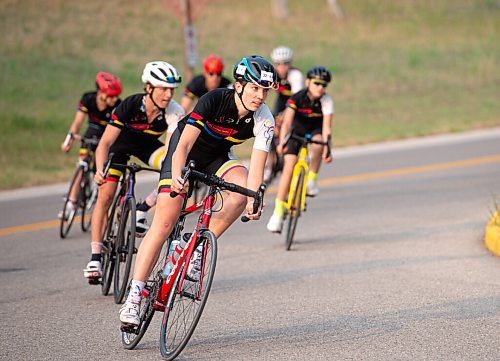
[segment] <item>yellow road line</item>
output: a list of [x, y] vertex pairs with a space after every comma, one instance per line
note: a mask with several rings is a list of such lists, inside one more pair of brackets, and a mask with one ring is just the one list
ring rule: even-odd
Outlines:
[[[402, 168], [382, 171], [363, 173], [351, 176], [335, 177], [328, 178], [318, 181], [318, 184], [322, 186], [331, 185], [352, 183], [354, 182], [371, 180], [384, 178], [401, 176], [426, 172], [436, 171], [457, 168], [462, 168], [479, 165], [500, 162], [500, 154], [497, 155], [487, 156], [476, 158], [444, 163], [439, 163], [430, 165]], [[267, 193], [274, 193], [278, 190], [276, 186], [272, 186], [268, 188]]]
[[[60, 225], [60, 221], [59, 219], [53, 220], [18, 226], [0, 228], [0, 237], [19, 233], [49, 229], [57, 227]], [[74, 221], [73, 226], [80, 223], [81, 216], [76, 216]]]
[[[457, 168], [462, 168], [493, 163], [500, 162], [500, 154], [457, 161], [422, 166], [402, 168], [390, 170], [364, 173], [350, 176], [336, 177], [327, 178], [319, 181], [318, 184], [324, 186], [329, 185], [344, 184], [362, 181], [407, 175], [435, 171]], [[60, 220], [53, 220], [42, 222], [12, 227], [0, 228], [0, 237], [19, 233], [52, 228], [59, 226]], [[275, 186], [270, 186], [267, 193], [276, 193], [277, 187]], [[78, 218], [75, 218], [75, 223], [79, 223]]]

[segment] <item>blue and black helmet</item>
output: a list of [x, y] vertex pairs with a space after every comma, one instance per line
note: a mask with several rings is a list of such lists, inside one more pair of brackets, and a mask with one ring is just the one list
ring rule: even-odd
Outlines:
[[278, 76], [272, 63], [260, 56], [252, 55], [243, 58], [235, 64], [233, 71], [233, 75], [235, 79], [253, 83], [264, 88], [274, 88], [278, 81]]

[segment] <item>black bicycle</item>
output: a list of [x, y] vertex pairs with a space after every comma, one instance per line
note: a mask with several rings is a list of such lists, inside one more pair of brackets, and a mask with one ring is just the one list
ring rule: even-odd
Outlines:
[[119, 189], [114, 199], [108, 215], [108, 222], [103, 241], [103, 247], [101, 252], [102, 258], [102, 294], [107, 296], [113, 279], [113, 288], [114, 300], [117, 304], [122, 303], [129, 283], [130, 273], [134, 256], [138, 252], [135, 246], [136, 230], [136, 200], [135, 196], [136, 174], [141, 171], [150, 171], [159, 173], [160, 171], [156, 169], [139, 165], [134, 163], [128, 165], [108, 163], [104, 173], [106, 174], [111, 164], [115, 167], [125, 169], [120, 179]]
[[[62, 210], [59, 215], [60, 221], [60, 237], [64, 239], [68, 234], [79, 210], [81, 214], [81, 228], [84, 233], [90, 228], [91, 218], [91, 214], [96, 203], [98, 190], [97, 184], [93, 181], [95, 166], [94, 150], [100, 140], [96, 138], [80, 138], [85, 150], [85, 157], [78, 162], [67, 192], [64, 197], [64, 201]], [[70, 197], [72, 191], [77, 192], [76, 199], [70, 202]]]

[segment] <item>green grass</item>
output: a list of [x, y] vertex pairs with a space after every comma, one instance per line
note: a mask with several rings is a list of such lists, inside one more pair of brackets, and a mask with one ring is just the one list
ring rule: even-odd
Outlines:
[[[286, 44], [295, 50], [295, 65], [304, 70], [315, 64], [323, 64], [333, 69], [334, 81], [328, 91], [335, 100], [334, 145], [341, 146], [500, 125], [500, 6], [498, 1], [470, 0], [377, 0], [339, 1], [346, 16], [342, 22], [327, 14], [324, 0], [288, 0], [290, 17], [280, 22], [270, 16], [270, 1], [255, 0], [249, 8], [244, 1], [211, 0], [196, 20], [198, 45], [200, 58], [211, 52], [222, 54], [227, 64], [227, 76], [237, 58], [254, 53], [267, 56], [275, 45]], [[73, 118], [76, 104], [83, 92], [93, 88], [93, 77], [102, 69], [116, 74], [123, 80], [125, 96], [142, 90], [140, 76], [145, 62], [157, 59], [167, 60], [182, 69], [182, 44], [180, 23], [162, 1], [144, 0], [139, 3], [114, 0], [81, 2], [58, 0], [39, 0], [35, 2], [4, 0], [0, 2], [0, 32], [4, 34], [0, 47], [0, 102], [1, 118], [0, 189], [65, 180], [69, 177], [76, 159], [76, 148], [69, 156], [61, 153], [59, 147]], [[238, 154], [248, 154], [250, 145], [243, 145]]]

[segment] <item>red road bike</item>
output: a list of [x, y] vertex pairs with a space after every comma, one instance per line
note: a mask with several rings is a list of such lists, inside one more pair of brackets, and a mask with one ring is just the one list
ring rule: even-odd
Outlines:
[[[163, 312], [163, 318], [160, 334], [160, 348], [162, 357], [167, 360], [172, 360], [179, 355], [188, 342], [196, 327], [205, 306], [214, 276], [217, 256], [217, 237], [209, 230], [210, 220], [219, 194], [224, 190], [239, 193], [255, 199], [254, 208], [255, 213], [262, 208], [265, 186], [261, 185], [257, 192], [226, 181], [214, 175], [205, 174], [194, 170], [194, 162], [190, 162], [183, 172], [185, 180], [202, 182], [208, 186], [207, 196], [201, 201], [186, 208], [188, 197], [185, 197], [181, 213], [175, 226], [165, 245], [161, 255], [146, 284], [141, 302], [140, 323], [137, 327], [122, 327], [122, 341], [125, 349], [133, 349], [139, 343], [146, 331], [156, 311]], [[165, 267], [168, 263], [167, 252], [173, 240], [180, 240], [186, 218], [198, 210], [202, 210], [193, 233], [186, 233], [182, 236], [186, 244], [170, 271], [164, 272]], [[249, 219], [243, 216], [241, 220], [245, 222]], [[176, 192], [172, 192], [170, 196], [176, 196]], [[192, 276], [195, 271], [197, 276]]]

